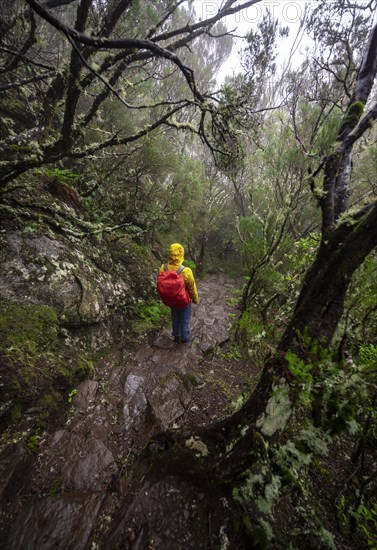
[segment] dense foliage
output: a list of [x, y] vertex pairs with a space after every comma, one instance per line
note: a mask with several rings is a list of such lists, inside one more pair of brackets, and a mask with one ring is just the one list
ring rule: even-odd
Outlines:
[[[306, 12], [302, 25], [311, 43], [300, 62], [279, 69], [276, 44], [289, 31], [268, 12], [246, 35], [240, 70], [220, 86], [215, 80], [219, 68], [231, 51], [232, 39], [222, 19], [256, 2], [223, 2], [215, 17], [202, 21], [195, 12], [195, 2], [64, 1], [6, 0], [0, 16], [0, 177], [3, 208], [15, 205], [11, 194], [22, 185], [37, 196], [46, 186], [72, 207], [72, 216], [85, 216], [82, 232], [119, 231], [131, 235], [135, 243], [160, 257], [170, 241], [182, 241], [199, 275], [221, 268], [245, 279], [236, 332], [236, 346], [264, 371], [255, 408], [245, 399], [243, 410], [249, 419], [240, 423], [231, 450], [219, 463], [235, 480], [234, 499], [265, 526], [279, 497], [288, 493], [301, 505], [316, 492], [314, 475], [323, 475], [327, 457], [351, 445], [342, 462], [342, 490], [334, 500], [343, 536], [353, 538], [353, 545], [377, 545], [376, 479], [372, 472], [376, 465], [377, 267], [376, 245], [377, 175], [376, 115], [377, 31], [373, 24], [377, 2], [317, 2], [315, 8]], [[313, 514], [301, 525], [300, 537], [317, 530], [320, 523], [315, 513], [327, 504], [313, 502]], [[248, 463], [241, 468], [241, 441], [248, 430], [252, 448], [262, 438], [261, 450], [248, 454]], [[148, 322], [160, 316], [155, 303], [139, 309], [139, 318]], [[267, 421], [271, 403], [277, 407], [282, 422], [271, 426]], [[333, 547], [332, 536], [321, 525], [317, 543]], [[8, 342], [19, 364], [23, 366], [23, 356], [17, 343]], [[37, 353], [28, 339], [23, 353]], [[272, 363], [277, 348], [285, 363]], [[244, 527], [252, 539], [257, 536], [246, 520]], [[38, 204], [32, 203], [30, 217], [38, 216]], [[286, 441], [279, 439], [293, 417]], [[307, 474], [312, 460], [315, 474]]]

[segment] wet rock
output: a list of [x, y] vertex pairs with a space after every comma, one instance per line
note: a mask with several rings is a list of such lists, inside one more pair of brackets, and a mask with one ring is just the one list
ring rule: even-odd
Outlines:
[[152, 376], [155, 375], [159, 378], [163, 377], [171, 371], [181, 370], [185, 370], [187, 367], [188, 358], [193, 356], [188, 344], [182, 345], [177, 345], [171, 350], [159, 350], [151, 357], [150, 364]]
[[[182, 482], [173, 478], [169, 478], [151, 485], [145, 484], [138, 493], [130, 505], [124, 504], [110, 528], [110, 535], [108, 541], [108, 548], [115, 548], [122, 543], [131, 529], [135, 534], [136, 539], [132, 548], [143, 550], [150, 548], [173, 550], [198, 550], [198, 540], [207, 541], [209, 525], [208, 513], [201, 508], [193, 519], [192, 513], [197, 509], [197, 490]], [[165, 518], [169, 518], [168, 523]]]
[[[87, 339], [90, 346], [96, 344], [95, 348], [103, 347], [114, 341], [114, 336], [120, 337], [118, 327], [113, 325], [121, 321], [117, 311], [133, 301], [135, 291], [133, 277], [144, 289], [150, 289], [152, 284], [147, 272], [136, 273], [133, 267], [136, 257], [130, 259], [130, 249], [133, 245], [131, 241], [118, 242], [109, 249], [106, 245], [106, 240], [93, 244], [87, 240], [68, 238], [58, 233], [42, 234], [37, 231], [32, 237], [19, 230], [8, 230], [5, 235], [0, 235], [0, 296], [17, 303], [42, 304], [56, 308], [61, 326], [77, 333], [80, 340]], [[113, 263], [111, 255], [126, 257], [128, 252], [127, 262], [118, 261]], [[109, 258], [107, 263], [101, 256]], [[85, 331], [80, 331], [85, 326]]]
[[215, 323], [215, 319], [209, 318], [204, 318], [204, 325], [207, 326], [213, 326]]
[[28, 450], [22, 443], [18, 443], [7, 448], [0, 456], [0, 513], [2, 513], [5, 508], [7, 503], [16, 497], [17, 493], [27, 484], [29, 470], [33, 462], [33, 458], [31, 454]]
[[124, 420], [128, 429], [131, 425], [135, 426], [139, 423], [142, 424], [144, 416], [147, 410], [147, 406], [148, 404], [147, 399], [141, 384], [142, 378], [136, 376], [130, 375], [131, 381], [127, 381], [126, 383], [135, 384], [135, 380], [140, 380], [140, 386], [129, 389], [127, 388], [125, 392], [127, 396], [125, 402], [123, 409]]
[[32, 506], [23, 513], [19, 515], [11, 529], [7, 542], [6, 547], [13, 550], [45, 550], [54, 548], [84, 550], [88, 542], [105, 497], [103, 493], [88, 495], [65, 495], [58, 497], [48, 497]]
[[93, 380], [87, 379], [78, 386], [77, 393], [73, 398], [73, 402], [75, 406], [82, 407], [89, 404], [94, 400], [99, 386], [98, 382]]
[[228, 328], [223, 326], [216, 326], [211, 333], [211, 338], [216, 341], [216, 345], [221, 346], [226, 343], [229, 339], [230, 338], [230, 334]]
[[205, 354], [210, 352], [215, 349], [216, 345], [217, 345], [217, 341], [213, 338], [211, 336], [205, 335], [201, 340], [199, 344], [199, 347], [201, 351]]
[[153, 343], [154, 346], [158, 348], [166, 349], [170, 349], [174, 347], [175, 345], [174, 341], [173, 340], [167, 333], [164, 333], [158, 337]]
[[148, 399], [152, 409], [154, 417], [158, 425], [164, 430], [168, 428], [173, 422], [183, 414], [190, 401], [190, 397], [188, 392], [182, 384], [182, 381], [173, 375], [169, 375], [167, 379], [161, 381], [160, 386], [154, 389]]
[[154, 355], [155, 354], [155, 350], [153, 348], [149, 347], [142, 347], [136, 352], [135, 356], [135, 360], [137, 363], [144, 364], [150, 360]]
[[[153, 427], [153, 421], [146, 394], [145, 378], [137, 374], [129, 374], [126, 379], [124, 387], [123, 414], [122, 423], [123, 421], [123, 432], [125, 437], [129, 442], [130, 446], [138, 445], [142, 445], [148, 440], [150, 431]], [[119, 432], [119, 425], [116, 430]]]
[[142, 392], [145, 381], [145, 377], [140, 375], [130, 373], [127, 377], [124, 386], [124, 393], [128, 401], [132, 399], [136, 394]]
[[55, 433], [52, 443], [52, 451], [59, 459], [59, 473], [63, 481], [64, 490], [94, 491], [99, 491], [106, 488], [111, 484], [113, 477], [117, 472], [118, 468], [112, 452], [106, 446], [102, 441], [89, 436], [87, 440], [84, 435], [71, 433], [65, 430], [61, 430]]

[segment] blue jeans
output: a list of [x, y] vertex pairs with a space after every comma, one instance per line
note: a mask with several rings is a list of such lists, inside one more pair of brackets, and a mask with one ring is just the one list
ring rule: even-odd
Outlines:
[[180, 337], [182, 342], [186, 342], [189, 340], [190, 332], [190, 322], [192, 310], [192, 304], [191, 302], [186, 308], [182, 309], [171, 308], [172, 327], [173, 337]]

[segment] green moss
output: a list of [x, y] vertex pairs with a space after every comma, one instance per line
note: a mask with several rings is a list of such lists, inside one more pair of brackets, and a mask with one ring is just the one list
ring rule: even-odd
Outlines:
[[244, 530], [248, 537], [253, 543], [253, 548], [257, 548], [261, 550], [267, 549], [269, 545], [270, 535], [269, 529], [261, 523], [257, 523], [253, 524], [252, 523], [249, 517], [245, 515], [242, 519], [242, 523]]
[[22, 419], [23, 409], [31, 405], [37, 409], [38, 413], [35, 420], [37, 427], [45, 427], [47, 420], [52, 414], [57, 412], [62, 403], [62, 398], [60, 391], [93, 374], [93, 363], [90, 357], [79, 351], [65, 348], [63, 344], [58, 338], [59, 326], [56, 312], [53, 308], [43, 305], [15, 304], [1, 299], [0, 304], [0, 347], [3, 358], [2, 379], [2, 397], [5, 402], [9, 401], [14, 404], [7, 415], [12, 424]]
[[11, 423], [13, 424], [17, 424], [22, 417], [23, 411], [22, 407], [20, 404], [16, 404], [13, 409], [11, 415]]
[[29, 146], [16, 144], [12, 144], [8, 146], [9, 149], [13, 151], [22, 152], [29, 152], [30, 149]]
[[348, 125], [352, 128], [356, 127], [364, 111], [364, 107], [365, 107], [364, 103], [360, 101], [357, 101], [350, 105], [350, 106], [344, 120], [344, 125]]
[[311, 450], [309, 446], [305, 441], [302, 440], [298, 440], [294, 442], [295, 447], [301, 454], [306, 455], [311, 453]]
[[51, 179], [56, 178], [62, 182], [74, 181], [79, 178], [79, 174], [66, 169], [58, 169], [60, 168], [49, 169], [45, 167], [42, 169], [35, 170], [35, 174], [39, 174], [44, 175]]
[[171, 382], [176, 379], [177, 379], [177, 373], [175, 372], [171, 372], [167, 374], [160, 380], [159, 385], [162, 387], [168, 386], [170, 382]]
[[[51, 367], [53, 354], [48, 350], [52, 348], [57, 338], [58, 330], [57, 312], [51, 307], [43, 305], [15, 304], [5, 300], [0, 300], [0, 350], [4, 357], [4, 372], [3, 376], [4, 394], [9, 398], [19, 398], [22, 402], [26, 396], [33, 397], [39, 394], [38, 386], [45, 386], [46, 373]], [[51, 377], [50, 373], [47, 378]]]
[[73, 371], [74, 373], [74, 377], [78, 379], [78, 380], [82, 380], [87, 377], [92, 377], [94, 374], [94, 368], [93, 361], [89, 358], [80, 353], [77, 353], [74, 359], [74, 367]]
[[348, 114], [357, 116], [360, 118], [364, 111], [365, 104], [364, 103], [360, 101], [357, 101], [352, 104], [351, 105], [349, 108]]
[[183, 382], [185, 386], [187, 389], [191, 389], [197, 387], [199, 384], [199, 382], [195, 375], [191, 373], [188, 372], [183, 375]]
[[30, 436], [28, 441], [27, 444], [28, 449], [32, 452], [35, 452], [37, 447], [37, 443], [39, 438], [38, 433], [36, 433]]
[[25, 108], [24, 107], [23, 103], [20, 101], [21, 100], [4, 98], [0, 102], [0, 109], [3, 110], [17, 110], [21, 111]]
[[46, 428], [47, 422], [50, 417], [54, 414], [58, 412], [63, 402], [63, 398], [62, 394], [56, 391], [52, 391], [52, 392], [44, 394], [38, 401], [37, 406], [40, 410], [36, 420], [37, 427], [42, 429]]
[[63, 400], [62, 396], [59, 392], [55, 391], [52, 392], [44, 395], [43, 396], [38, 402], [41, 408], [46, 411], [51, 412], [55, 412], [59, 407]]
[[145, 258], [149, 253], [148, 248], [144, 245], [139, 244], [131, 241], [130, 245], [132, 250], [132, 254], [133, 252], [135, 256], [137, 256], [139, 260], [143, 261]]
[[58, 323], [56, 311], [51, 307], [44, 305], [32, 305], [28, 304], [24, 305], [15, 304], [5, 300], [0, 299], [0, 348], [5, 350], [12, 346], [16, 346], [20, 348], [35, 349], [44, 349], [56, 340], [58, 332]]
[[131, 322], [131, 328], [135, 333], [140, 334], [157, 327], [159, 327], [167, 323], [170, 317], [170, 308], [168, 308], [160, 302], [153, 300], [148, 301], [140, 299], [136, 303], [128, 308], [128, 312], [130, 316], [134, 317]]

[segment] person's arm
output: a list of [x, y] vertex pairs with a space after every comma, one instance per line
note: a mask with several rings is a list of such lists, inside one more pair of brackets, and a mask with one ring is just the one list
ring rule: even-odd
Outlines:
[[181, 272], [184, 277], [186, 288], [188, 292], [193, 303], [197, 304], [198, 302], [198, 293], [194, 277], [191, 269], [187, 267]]

